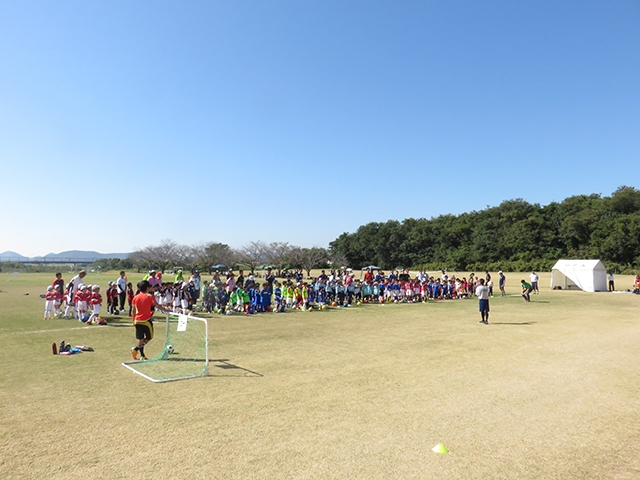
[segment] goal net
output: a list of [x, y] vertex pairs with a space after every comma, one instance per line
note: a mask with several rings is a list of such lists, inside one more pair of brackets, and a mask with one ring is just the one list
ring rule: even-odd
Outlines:
[[[156, 338], [145, 348], [148, 360], [127, 361], [121, 364], [127, 368], [153, 382], [165, 382], [200, 377], [208, 375], [208, 365], [209, 361], [208, 348], [208, 324], [206, 319], [187, 315], [168, 313], [164, 319], [154, 319], [156, 334]], [[164, 343], [160, 342], [163, 325], [165, 329]], [[154, 346], [159, 349], [156, 354], [152, 354]]]

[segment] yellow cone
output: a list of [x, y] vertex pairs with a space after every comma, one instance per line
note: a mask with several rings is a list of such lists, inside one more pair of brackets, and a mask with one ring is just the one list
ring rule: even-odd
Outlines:
[[435, 445], [432, 449], [435, 453], [444, 454], [448, 453], [448, 449], [442, 444]]

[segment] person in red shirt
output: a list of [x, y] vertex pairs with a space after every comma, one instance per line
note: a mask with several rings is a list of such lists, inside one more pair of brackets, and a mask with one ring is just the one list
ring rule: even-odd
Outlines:
[[118, 296], [116, 284], [113, 282], [109, 282], [109, 287], [107, 290], [107, 313], [114, 315], [119, 313], [117, 302], [118, 302]]
[[54, 315], [59, 317], [62, 316], [61, 306], [63, 298], [62, 288], [58, 285], [57, 284], [54, 288]]
[[373, 283], [373, 275], [370, 268], [367, 268], [367, 270], [365, 274], [364, 275], [364, 281], [367, 285], [371, 286]]
[[132, 318], [132, 301], [134, 297], [134, 293], [131, 282], [128, 282], [127, 285], [126, 290], [129, 307], [129, 311], [128, 316]]
[[100, 313], [102, 301], [102, 297], [100, 293], [100, 287], [97, 285], [93, 285], [92, 290], [91, 297], [89, 301], [92, 309], [92, 313], [87, 323], [88, 324], [97, 323], [95, 324], [106, 325], [106, 321], [105, 321], [100, 317]]
[[88, 302], [91, 296], [86, 285], [82, 284], [79, 288], [74, 297], [76, 308], [80, 322], [86, 322], [88, 317], [84, 318], [87, 314], [88, 306]]
[[45, 307], [44, 318], [45, 320], [52, 319], [53, 317], [55, 294], [53, 286], [48, 286], [47, 291], [45, 295]]
[[153, 312], [155, 307], [163, 311], [168, 312], [169, 310], [165, 307], [156, 303], [155, 298], [152, 294], [147, 293], [150, 287], [150, 284], [147, 280], [143, 280], [137, 284], [139, 292], [132, 300], [132, 311], [134, 322], [137, 345], [131, 349], [132, 356], [134, 360], [138, 360], [138, 354], [140, 354], [140, 360], [146, 360], [144, 349], [145, 345], [152, 339], [154, 334], [153, 323]]

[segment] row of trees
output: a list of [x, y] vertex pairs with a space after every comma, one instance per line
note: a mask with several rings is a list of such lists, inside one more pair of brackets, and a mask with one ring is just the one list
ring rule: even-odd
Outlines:
[[166, 238], [158, 246], [150, 246], [134, 251], [128, 259], [135, 268], [142, 269], [154, 268], [163, 271], [169, 269], [181, 268], [190, 271], [197, 268], [204, 272], [212, 273], [212, 267], [219, 264], [223, 264], [234, 268], [242, 267], [253, 272], [260, 267], [272, 266], [279, 276], [285, 269], [304, 269], [310, 276], [310, 270], [332, 265], [343, 266], [346, 258], [339, 252], [317, 247], [308, 248], [291, 245], [285, 242], [272, 242], [252, 241], [238, 249], [233, 249], [229, 245], [221, 243], [204, 243], [193, 245], [182, 245]]
[[626, 273], [634, 273], [640, 266], [640, 191], [632, 187], [622, 186], [608, 198], [597, 194], [575, 196], [544, 206], [529, 203], [521, 199], [504, 201], [498, 206], [459, 215], [444, 215], [429, 219], [406, 219], [402, 221], [373, 222], [362, 226], [354, 233], [344, 233], [330, 244], [330, 250], [344, 255], [350, 267], [360, 267], [373, 263], [384, 268], [408, 267], [434, 269], [447, 268], [451, 270], [496, 270], [500, 268], [512, 271], [548, 270], [558, 258], [600, 258], [610, 269]]

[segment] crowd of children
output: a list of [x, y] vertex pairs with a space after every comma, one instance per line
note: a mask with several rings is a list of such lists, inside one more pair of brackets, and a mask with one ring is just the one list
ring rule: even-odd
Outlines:
[[[232, 271], [222, 276], [216, 274], [210, 282], [202, 281], [202, 292], [198, 290], [199, 274], [186, 281], [181, 275], [173, 282], [164, 282], [153, 270], [148, 277], [151, 281], [149, 293], [154, 295], [157, 304], [163, 306], [176, 313], [190, 313], [197, 309], [224, 314], [235, 313], [250, 314], [264, 312], [283, 312], [290, 308], [303, 310], [333, 306], [347, 307], [354, 303], [406, 303], [462, 299], [472, 297], [480, 277], [472, 273], [467, 277], [448, 276], [444, 270], [438, 275], [428, 275], [424, 270], [412, 277], [409, 271], [390, 271], [387, 276], [380, 270], [375, 274], [370, 270], [365, 271], [364, 278], [356, 279], [351, 269], [326, 272], [322, 270], [320, 275], [304, 281], [301, 274], [278, 282], [270, 270], [263, 279], [250, 275], [245, 279], [241, 270], [237, 279]], [[89, 324], [106, 324], [100, 315], [103, 300], [99, 285], [69, 284], [62, 293], [58, 275], [45, 294], [45, 319], [62, 315], [61, 304], [65, 302], [75, 318]], [[119, 294], [116, 282], [110, 282], [106, 293], [107, 313], [113, 315], [123, 312], [123, 304], [118, 305]], [[126, 283], [126, 292], [131, 316], [131, 302], [135, 294], [131, 282]], [[492, 297], [493, 285], [489, 272], [485, 272], [484, 281]], [[506, 277], [500, 270], [500, 289], [503, 297]], [[201, 293], [202, 305], [197, 305]]]
[[[48, 286], [46, 293], [41, 296], [45, 298], [45, 306], [44, 319], [51, 319], [55, 316], [61, 318], [74, 318], [89, 325], [106, 325], [106, 321], [100, 316], [103, 300], [99, 285], [85, 285], [82, 280], [87, 272], [82, 272], [63, 288], [64, 284], [61, 273], [57, 273], [52, 285]], [[106, 292], [107, 302], [107, 314], [116, 315], [124, 310], [118, 308], [118, 299], [119, 295], [116, 282], [109, 282], [109, 286]], [[129, 316], [131, 316], [131, 301], [133, 297], [132, 283], [127, 283], [127, 296], [129, 300]], [[67, 304], [63, 313], [63, 304]]]
[[[473, 296], [479, 278], [473, 273], [467, 278], [450, 277], [443, 271], [441, 276], [436, 277], [427, 275], [423, 270], [412, 279], [407, 269], [401, 273], [391, 271], [386, 277], [380, 270], [375, 276], [369, 269], [365, 274], [363, 279], [356, 279], [351, 269], [340, 271], [332, 271], [328, 274], [323, 270], [319, 276], [305, 281], [298, 279], [288, 279], [280, 282], [266, 275], [265, 281], [260, 281], [251, 276], [239, 282], [235, 281], [233, 273], [228, 273], [226, 282], [219, 278], [203, 283], [203, 307], [206, 311], [226, 314], [235, 312], [247, 314], [271, 311], [282, 312], [288, 309], [299, 309], [303, 310], [331, 306], [340, 306], [347, 307], [355, 303], [398, 303], [421, 302], [465, 298]], [[485, 279], [493, 296], [493, 285], [490, 275], [487, 271]], [[504, 296], [504, 274], [500, 271], [501, 291]]]

